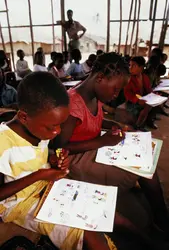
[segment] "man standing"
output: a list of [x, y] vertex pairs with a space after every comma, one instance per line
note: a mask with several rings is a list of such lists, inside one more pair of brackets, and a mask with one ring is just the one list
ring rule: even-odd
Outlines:
[[[79, 49], [80, 45], [80, 43], [79, 39], [85, 34], [86, 30], [86, 28], [82, 26], [79, 22], [73, 20], [73, 12], [72, 10], [68, 10], [67, 13], [68, 21], [62, 22], [63, 21], [58, 21], [57, 23], [58, 25], [62, 25], [67, 33], [69, 38], [68, 51], [70, 52], [74, 49]], [[78, 34], [81, 30], [82, 32], [79, 36]]]

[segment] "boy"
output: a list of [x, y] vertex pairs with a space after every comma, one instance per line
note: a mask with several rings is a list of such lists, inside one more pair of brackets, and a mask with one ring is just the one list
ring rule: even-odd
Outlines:
[[48, 235], [54, 244], [62, 250], [69, 249], [73, 249], [82, 250], [83, 240], [89, 249], [97, 249], [108, 250], [109, 248], [103, 236], [94, 232], [84, 232], [83, 230], [70, 228], [64, 226], [45, 223], [36, 222], [33, 217], [34, 211], [40, 199], [39, 194], [50, 181], [55, 181], [66, 176], [68, 172], [68, 167], [67, 154], [62, 155], [62, 159], [57, 159], [60, 170], [47, 167], [48, 151], [48, 142], [60, 133], [60, 125], [65, 122], [69, 114], [69, 99], [65, 89], [58, 79], [48, 72], [34, 72], [23, 79], [18, 88], [18, 102], [19, 110], [17, 114], [12, 120], [5, 124], [0, 124], [0, 177], [2, 185], [0, 187], [0, 211], [4, 222], [12, 222], [30, 230], [43, 234]]
[[31, 72], [30, 68], [29, 70], [28, 62], [25, 60], [24, 59], [25, 55], [23, 50], [18, 50], [17, 53], [17, 57], [18, 55], [19, 59], [16, 64], [16, 67], [17, 75], [22, 78]]

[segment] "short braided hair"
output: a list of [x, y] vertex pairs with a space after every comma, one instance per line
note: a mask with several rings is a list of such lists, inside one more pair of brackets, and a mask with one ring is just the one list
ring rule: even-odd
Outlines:
[[94, 64], [92, 69], [92, 73], [103, 73], [103, 75], [109, 77], [113, 75], [128, 75], [129, 73], [129, 69], [128, 64], [122, 56], [114, 52], [109, 52], [111, 53], [105, 53], [99, 56], [98, 57]]

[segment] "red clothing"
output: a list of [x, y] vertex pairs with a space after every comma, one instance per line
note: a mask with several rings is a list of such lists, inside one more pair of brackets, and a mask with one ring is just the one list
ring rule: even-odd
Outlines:
[[143, 89], [140, 89], [139, 86], [137, 79], [135, 76], [131, 76], [130, 80], [126, 87], [124, 89], [124, 93], [126, 100], [131, 102], [133, 103], [137, 103], [138, 99], [139, 100], [136, 96], [136, 94], [143, 96], [148, 94], [152, 92], [151, 84], [149, 79], [147, 75], [143, 74], [142, 76], [143, 82]]
[[78, 118], [78, 120], [76, 126], [70, 139], [71, 142], [76, 142], [89, 140], [93, 139], [99, 135], [101, 131], [102, 122], [103, 118], [102, 103], [98, 101], [98, 111], [96, 116], [93, 115], [87, 107], [83, 99], [76, 91], [76, 89], [70, 89], [68, 92], [70, 99], [70, 115], [74, 117]]

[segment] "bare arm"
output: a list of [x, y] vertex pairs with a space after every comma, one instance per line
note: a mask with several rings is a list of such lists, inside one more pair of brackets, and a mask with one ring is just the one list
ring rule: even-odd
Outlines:
[[123, 137], [120, 138], [117, 134], [117, 136], [112, 135], [112, 131], [110, 131], [103, 136], [99, 136], [90, 140], [79, 142], [69, 142], [70, 139], [76, 126], [78, 119], [70, 115], [68, 119], [62, 126], [62, 130], [60, 135], [55, 138], [51, 144], [51, 146], [54, 150], [55, 149], [59, 147], [64, 147], [64, 148], [69, 150], [70, 154], [80, 153], [83, 152], [100, 148], [101, 147], [106, 146], [115, 145], [125, 138]]
[[61, 134], [54, 139], [51, 147], [55, 149], [59, 147], [64, 147], [64, 148], [69, 150], [70, 154], [84, 152], [90, 150], [96, 149], [102, 146], [102, 144], [100, 140], [100, 137], [95, 138], [92, 140], [85, 141], [81, 142], [69, 142], [70, 139], [76, 126], [78, 119], [70, 115], [67, 121], [62, 125], [62, 129]]
[[67, 172], [67, 170], [46, 169], [41, 169], [27, 176], [11, 182], [7, 183], [2, 183], [3, 178], [3, 174], [0, 174], [1, 185], [0, 186], [0, 201], [1, 201], [15, 194], [25, 188], [36, 182], [36, 181], [43, 180], [55, 181], [66, 176]]

